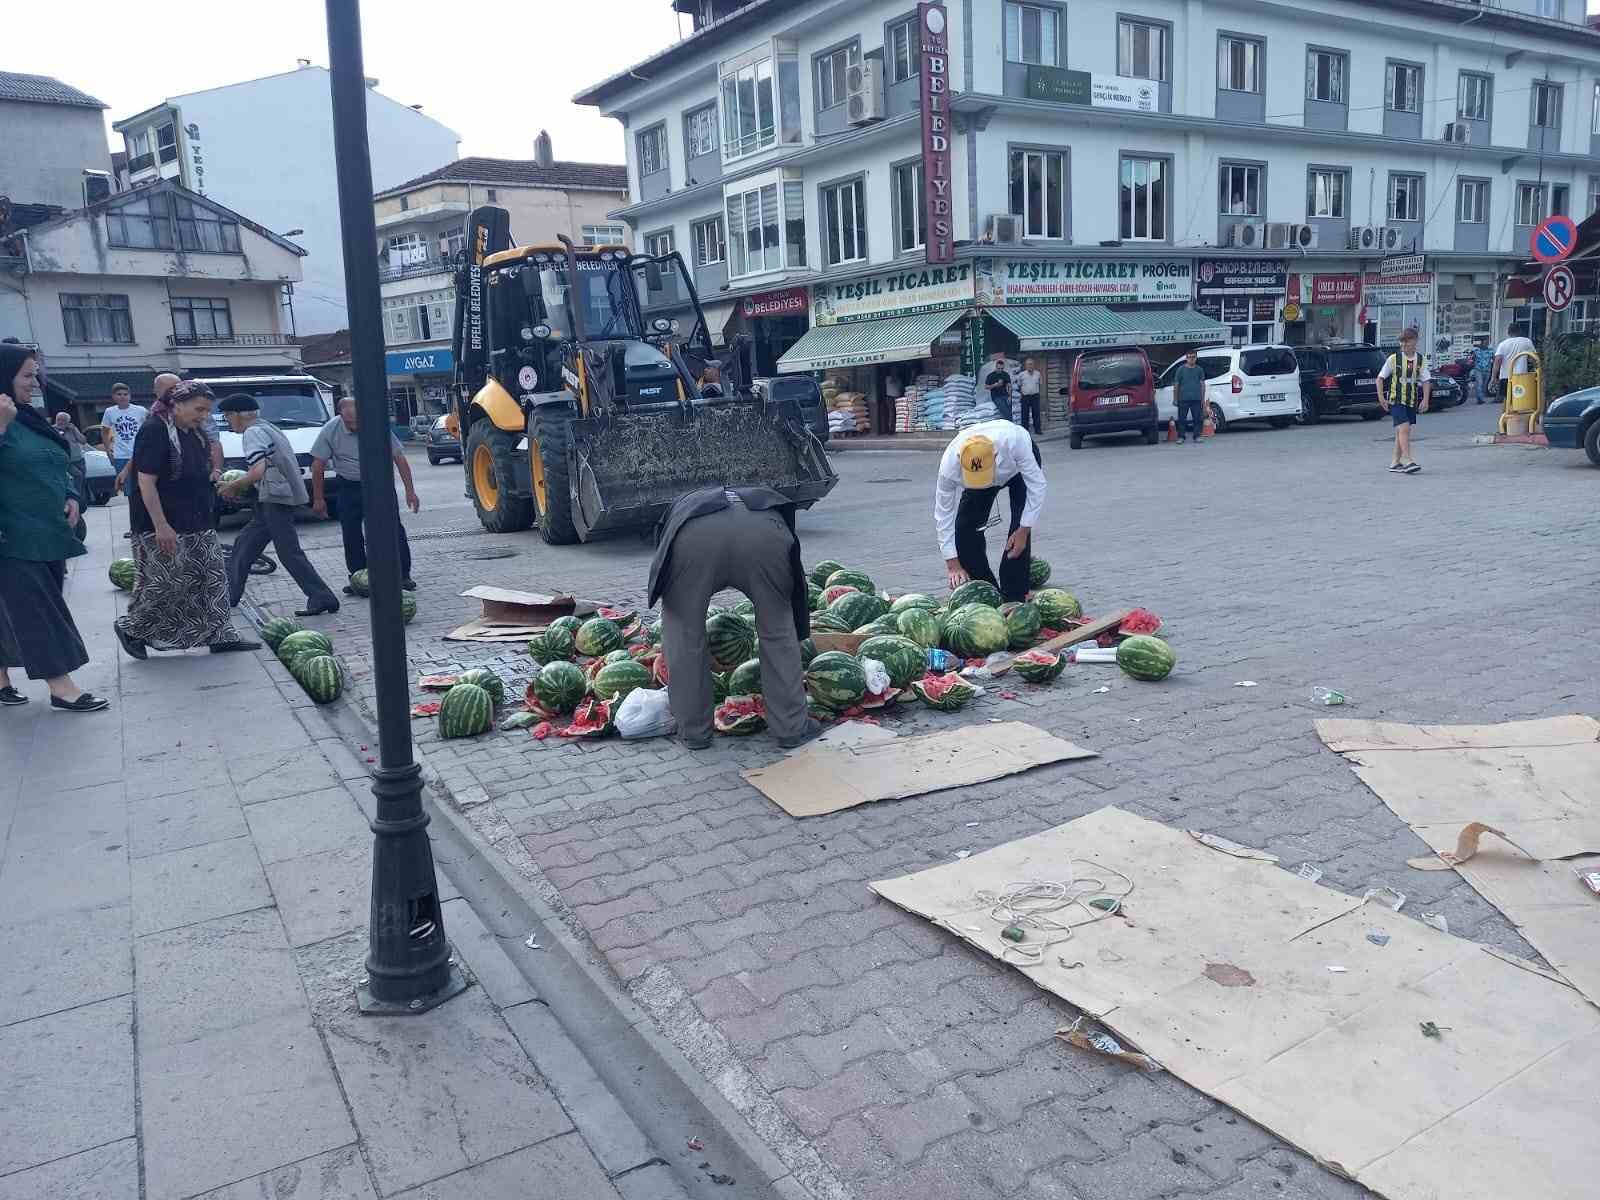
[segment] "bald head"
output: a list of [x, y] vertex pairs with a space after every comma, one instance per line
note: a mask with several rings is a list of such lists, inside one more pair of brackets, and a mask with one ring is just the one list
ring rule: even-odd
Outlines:
[[164, 372], [155, 376], [153, 383], [153, 392], [155, 399], [160, 399], [181, 381], [180, 376], [174, 373]]

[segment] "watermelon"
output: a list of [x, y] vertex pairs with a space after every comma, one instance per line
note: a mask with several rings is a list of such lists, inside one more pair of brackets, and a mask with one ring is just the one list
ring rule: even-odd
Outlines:
[[719, 703], [727, 698], [729, 694], [729, 673], [723, 673], [713, 672], [711, 677], [712, 681], [714, 701]]
[[752, 624], [744, 618], [732, 613], [719, 613], [708, 619], [706, 626], [707, 645], [716, 668], [722, 671], [730, 670], [751, 657], [755, 646], [755, 632]]
[[473, 668], [459, 674], [457, 678], [458, 682], [474, 684], [484, 689], [496, 705], [505, 703], [505, 690], [503, 682], [497, 674], [485, 668]]
[[1151, 635], [1134, 635], [1121, 642], [1117, 649], [1117, 662], [1124, 672], [1136, 679], [1144, 681], [1158, 681], [1167, 677], [1175, 666], [1177, 659], [1175, 653], [1166, 641]]
[[622, 632], [616, 623], [607, 618], [597, 616], [582, 623], [574, 639], [578, 653], [588, 656], [602, 656], [622, 646], [624, 640]]
[[613, 731], [612, 715], [615, 706], [592, 695], [581, 701], [574, 712], [571, 724], [558, 732], [558, 736], [570, 738], [587, 737], [601, 737]]
[[230, 469], [223, 472], [220, 477], [219, 482], [231, 484], [245, 478], [248, 472], [240, 469]]
[[821, 587], [825, 587], [828, 579], [835, 572], [844, 569], [841, 564], [833, 560], [824, 560], [813, 567], [809, 576], [811, 582]]
[[941, 631], [939, 620], [928, 610], [920, 608], [909, 608], [900, 612], [896, 617], [897, 632], [926, 649], [939, 646]]
[[358, 596], [366, 597], [370, 595], [369, 573], [367, 569], [360, 569], [350, 575], [348, 580], [351, 591]]
[[977, 688], [953, 672], [942, 676], [929, 676], [912, 682], [910, 686], [913, 693], [929, 707], [942, 711], [956, 711], [968, 704], [977, 694]]
[[828, 611], [813, 614], [810, 622], [813, 633], [850, 633], [852, 629], [851, 625], [838, 615]]
[[1027, 602], [1005, 604], [1000, 611], [1006, 622], [1009, 634], [1008, 646], [1012, 649], [1025, 649], [1033, 645], [1037, 639], [1042, 625], [1041, 617], [1037, 605]]
[[837, 720], [840, 712], [831, 706], [824, 704], [808, 693], [807, 702], [807, 710], [809, 716], [823, 723], [828, 723]]
[[829, 608], [839, 598], [845, 595], [861, 592], [859, 588], [847, 584], [843, 585], [830, 586], [822, 591], [822, 604], [824, 608]]
[[295, 677], [310, 698], [318, 704], [330, 703], [339, 699], [344, 688], [344, 671], [338, 660], [331, 655], [314, 653], [302, 656], [296, 660], [293, 671]]
[[875, 585], [870, 577], [859, 571], [840, 569], [828, 576], [824, 586], [829, 587], [849, 585], [864, 593], [874, 593], [876, 589]]
[[131, 558], [115, 558], [110, 564], [108, 570], [108, 577], [115, 587], [121, 590], [131, 592], [134, 587], [137, 572], [135, 561]]
[[840, 597], [829, 605], [828, 612], [837, 616], [847, 623], [848, 628], [853, 630], [886, 614], [888, 610], [888, 603], [872, 593], [851, 592]]
[[755, 607], [752, 600], [745, 598], [734, 604], [730, 610], [734, 614], [740, 616], [753, 623], [755, 618]]
[[417, 608], [414, 592], [402, 591], [401, 596], [401, 613], [403, 623], [409, 624], [416, 614]]
[[542, 707], [552, 712], [564, 714], [572, 712], [584, 697], [587, 691], [588, 683], [581, 669], [574, 663], [558, 660], [543, 667], [533, 682], [531, 689], [534, 697]]
[[923, 609], [931, 612], [938, 607], [937, 602], [924, 594], [916, 593], [908, 593], [897, 598], [890, 604], [890, 611], [897, 614], [909, 609]]
[[1118, 632], [1124, 635], [1153, 634], [1163, 625], [1161, 619], [1154, 613], [1142, 608], [1137, 608], [1129, 612], [1119, 626]]
[[489, 731], [493, 722], [493, 701], [488, 692], [479, 685], [458, 683], [445, 694], [438, 715], [440, 737], [449, 739], [475, 736]]
[[840, 651], [829, 651], [817, 655], [805, 672], [807, 692], [828, 707], [843, 709], [859, 703], [867, 689], [865, 671], [859, 659]]
[[629, 658], [621, 662], [608, 662], [594, 678], [591, 687], [592, 692], [602, 700], [619, 701], [636, 688], [649, 688], [651, 684], [651, 672], [640, 663]]
[[583, 619], [573, 615], [568, 615], [557, 618], [549, 624], [549, 628], [558, 628], [566, 630], [575, 639], [578, 631], [583, 623]]
[[1065, 660], [1062, 655], [1040, 650], [1030, 650], [1016, 656], [1013, 660], [1013, 668], [1024, 681], [1030, 683], [1048, 683], [1060, 675], [1065, 665]]
[[808, 605], [809, 609], [814, 612], [824, 606], [823, 595], [823, 590], [815, 584], [807, 583]]
[[276, 649], [279, 659], [292, 670], [296, 658], [311, 653], [330, 654], [333, 649], [332, 641], [324, 634], [307, 630], [302, 630], [291, 634], [282, 639]]
[[303, 631], [303, 627], [291, 618], [283, 617], [276, 617], [265, 622], [260, 629], [262, 640], [267, 646], [275, 651], [283, 640], [292, 633]]
[[545, 630], [530, 639], [527, 645], [528, 654], [542, 666], [559, 661], [571, 661], [577, 652], [573, 635], [566, 627], [553, 624]]
[[1046, 588], [1033, 593], [1032, 602], [1037, 608], [1043, 624], [1053, 628], [1063, 628], [1066, 621], [1079, 617], [1082, 613], [1081, 605], [1073, 594], [1062, 589]]
[[637, 618], [637, 612], [633, 610], [628, 610], [602, 606], [597, 608], [595, 616], [610, 620], [621, 628], [625, 628], [634, 622]]
[[1051, 572], [1051, 567], [1047, 560], [1037, 557], [1033, 557], [1030, 562], [1029, 569], [1029, 588], [1036, 590], [1044, 587], [1050, 578]]
[[963, 658], [982, 658], [1007, 648], [1010, 641], [1010, 629], [998, 610], [974, 601], [952, 612], [945, 620], [945, 643], [950, 650]]
[[897, 635], [882, 635], [870, 638], [862, 643], [858, 651], [859, 657], [875, 659], [882, 662], [890, 677], [892, 688], [897, 691], [907, 686], [913, 679], [920, 678], [926, 671], [926, 649], [910, 638]]
[[760, 695], [736, 695], [717, 706], [714, 712], [714, 728], [717, 733], [735, 736], [745, 736], [760, 731], [766, 724], [764, 701]]
[[899, 631], [897, 620], [891, 615], [887, 614], [851, 631], [854, 635], [868, 638], [883, 635], [898, 635]]
[[994, 585], [982, 580], [970, 580], [952, 591], [946, 610], [953, 612], [961, 608], [976, 604], [998, 609], [1002, 601], [1001, 593]]
[[808, 666], [816, 656], [818, 652], [813, 640], [808, 637], [800, 642], [801, 659], [803, 667]]
[[728, 693], [734, 696], [752, 696], [762, 693], [760, 662], [758, 658], [752, 658], [741, 664], [730, 673], [728, 679]]

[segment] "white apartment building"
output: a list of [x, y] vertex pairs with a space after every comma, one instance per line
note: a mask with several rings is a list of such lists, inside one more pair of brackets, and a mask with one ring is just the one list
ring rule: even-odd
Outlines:
[[[717, 328], [752, 330], [762, 369], [857, 369], [844, 384], [879, 395], [886, 374], [987, 348], [1054, 354], [1119, 338], [1175, 351], [1185, 341], [1393, 339], [1404, 324], [1420, 325], [1428, 349], [1454, 352], [1503, 327], [1503, 278], [1527, 256], [1532, 226], [1555, 211], [1584, 218], [1600, 201], [1600, 37], [1584, 24], [1583, 0], [1510, 0], [1494, 6], [1456, 0], [947, 0], [956, 244], [954, 263], [928, 268], [923, 251], [919, 8], [906, 0], [679, 0], [696, 17], [693, 35], [577, 97], [622, 121], [628, 136], [629, 203], [617, 211], [645, 248], [681, 250]], [[929, 311], [950, 313], [950, 327], [929, 333]], [[812, 330], [805, 353], [789, 353]]]
[[[131, 187], [167, 179], [253, 217], [273, 231], [291, 235], [306, 251], [303, 282], [295, 289], [294, 320], [298, 334], [327, 333], [347, 326], [342, 238], [339, 221], [328, 71], [302, 60], [298, 70], [166, 99], [163, 103], [113, 124], [128, 153], [127, 180]], [[367, 124], [374, 187], [390, 187], [457, 156], [459, 136], [442, 123], [377, 91], [377, 80], [368, 80]]]

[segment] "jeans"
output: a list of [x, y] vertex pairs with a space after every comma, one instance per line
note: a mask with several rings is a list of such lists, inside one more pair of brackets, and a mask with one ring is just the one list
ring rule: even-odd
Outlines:
[[991, 392], [990, 397], [999, 419], [1014, 421], [1013, 409], [1009, 393]]
[[[133, 497], [136, 486], [137, 475], [129, 468], [122, 490], [122, 494], [129, 499]], [[132, 458], [112, 458], [113, 469], [119, 473], [128, 468], [130, 463]]]
[[1039, 393], [1025, 394], [1021, 396], [1023, 413], [1021, 424], [1036, 434], [1042, 433], [1040, 397]]
[[1201, 437], [1205, 415], [1205, 405], [1203, 399], [1188, 399], [1177, 401], [1177, 423], [1179, 436], [1191, 436], [1197, 439]]
[[1472, 373], [1472, 380], [1476, 396], [1476, 403], [1483, 404], [1489, 397], [1489, 383], [1487, 371], [1475, 369]]
[[[364, 526], [364, 502], [361, 483], [340, 477], [336, 485], [337, 504], [347, 571], [352, 574], [367, 567], [366, 532]], [[397, 519], [396, 525], [402, 578], [410, 578], [412, 567], [411, 552], [403, 523]]]

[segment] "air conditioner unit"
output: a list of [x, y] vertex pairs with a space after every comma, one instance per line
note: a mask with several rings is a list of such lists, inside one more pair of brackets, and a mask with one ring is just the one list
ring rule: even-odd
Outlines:
[[1231, 247], [1250, 248], [1257, 248], [1263, 245], [1265, 240], [1265, 226], [1261, 223], [1240, 222], [1230, 224], [1227, 229], [1226, 245]]
[[1399, 248], [1401, 241], [1401, 235], [1399, 230], [1391, 227], [1379, 227], [1377, 231], [1379, 236], [1379, 248], [1385, 251], [1391, 251]]
[[1350, 229], [1349, 238], [1349, 249], [1367, 252], [1376, 252], [1382, 249], [1382, 239], [1386, 231], [1384, 227], [1374, 226], [1355, 226]]
[[880, 121], [885, 117], [882, 80], [882, 63], [876, 59], [867, 59], [859, 63], [848, 67], [846, 73], [846, 105], [848, 124], [858, 126]]
[[993, 244], [1014, 245], [1020, 241], [1020, 218], [1014, 214], [994, 214], [987, 217], [986, 230], [987, 240]]
[[1445, 125], [1442, 140], [1463, 145], [1469, 141], [1470, 131], [1470, 126], [1461, 122], [1453, 122]]
[[1290, 242], [1292, 246], [1301, 250], [1308, 250], [1318, 248], [1320, 243], [1320, 237], [1318, 228], [1309, 224], [1296, 224], [1291, 227], [1291, 235]]

